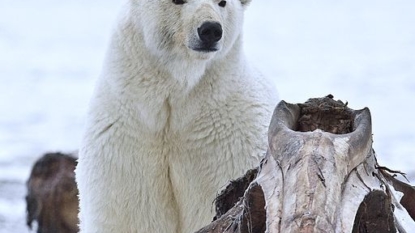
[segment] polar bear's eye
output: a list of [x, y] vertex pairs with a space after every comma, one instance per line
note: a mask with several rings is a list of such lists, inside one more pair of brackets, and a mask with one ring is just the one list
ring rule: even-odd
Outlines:
[[225, 7], [226, 6], [226, 2], [227, 1], [224, 0], [220, 1], [218, 5], [221, 7]]
[[174, 4], [179, 5], [181, 5], [185, 3], [185, 1], [183, 0], [172, 0]]

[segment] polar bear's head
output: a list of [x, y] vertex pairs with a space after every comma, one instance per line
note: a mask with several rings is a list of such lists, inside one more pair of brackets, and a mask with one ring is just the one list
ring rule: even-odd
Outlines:
[[132, 0], [135, 5], [135, 11], [140, 19], [140, 26], [143, 30], [144, 38], [146, 45], [152, 52], [164, 54], [169, 53], [182, 54], [189, 56], [195, 56], [199, 58], [209, 59], [216, 54], [225, 54], [233, 45], [236, 39], [240, 34], [243, 22], [243, 9], [251, 0]]
[[137, 29], [141, 32], [146, 48], [173, 76], [188, 83], [196, 83], [198, 78], [203, 74], [207, 64], [214, 59], [225, 57], [234, 46], [242, 31], [244, 10], [251, 0], [130, 0], [131, 6], [131, 15], [135, 20]]

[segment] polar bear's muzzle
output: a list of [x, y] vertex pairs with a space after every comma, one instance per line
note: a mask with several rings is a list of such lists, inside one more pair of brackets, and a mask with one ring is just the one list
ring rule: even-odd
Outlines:
[[203, 23], [202, 23], [200, 27], [198, 29], [197, 27], [198, 41], [196, 44], [192, 49], [196, 51], [203, 52], [213, 52], [219, 50], [218, 42], [221, 40], [223, 32], [221, 24], [217, 22], [211, 21], [207, 21]]

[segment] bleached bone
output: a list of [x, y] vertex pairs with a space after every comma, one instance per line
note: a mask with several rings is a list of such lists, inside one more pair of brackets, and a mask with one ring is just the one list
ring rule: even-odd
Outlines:
[[[390, 176], [387, 171], [378, 167], [374, 151], [372, 147], [372, 130], [370, 109], [352, 110], [343, 105], [345, 109], [352, 113], [352, 127], [349, 133], [339, 134], [334, 134], [317, 129], [310, 132], [298, 132], [299, 120], [301, 113], [301, 105], [287, 103], [282, 100], [275, 110], [269, 131], [269, 149], [265, 158], [262, 162], [256, 178], [250, 182], [240, 201], [234, 200], [236, 205], [225, 214], [217, 216], [217, 220], [197, 233], [231, 232], [304, 233], [317, 233], [400, 232], [415, 232], [415, 223], [410, 215], [414, 216], [415, 191], [412, 187], [397, 180]], [[406, 195], [406, 200], [401, 198]]]

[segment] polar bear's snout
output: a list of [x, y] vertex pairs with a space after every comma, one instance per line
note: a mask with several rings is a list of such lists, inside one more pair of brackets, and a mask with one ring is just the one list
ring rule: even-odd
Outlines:
[[203, 23], [198, 29], [198, 34], [201, 41], [209, 45], [218, 42], [222, 37], [222, 25], [217, 22], [208, 22], [210, 21]]
[[219, 50], [218, 42], [222, 39], [223, 32], [221, 24], [219, 22], [211, 21], [206, 21], [201, 24], [201, 26], [197, 28], [198, 40], [198, 44], [194, 50], [202, 52], [213, 52]]

